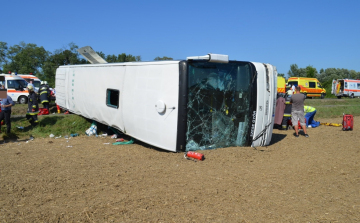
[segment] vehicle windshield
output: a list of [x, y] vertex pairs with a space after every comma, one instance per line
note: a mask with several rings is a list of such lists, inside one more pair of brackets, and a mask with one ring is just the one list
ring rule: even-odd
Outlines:
[[42, 83], [38, 80], [36, 80], [29, 78], [24, 78], [27, 83], [31, 83], [35, 86], [33, 87], [39, 88], [40, 87], [40, 83]]
[[23, 89], [26, 88], [28, 83], [24, 80], [7, 80], [7, 88], [19, 89]]
[[187, 113], [186, 151], [192, 150], [207, 149], [235, 146], [246, 146], [251, 123], [251, 100], [252, 96], [251, 92], [252, 68], [249, 62], [230, 62], [226, 64], [197, 61], [190, 61], [188, 64], [188, 96]]
[[298, 81], [290, 81], [289, 80], [288, 85], [293, 86], [293, 85], [298, 86]]
[[40, 81], [35, 80], [34, 82], [33, 80], [33, 83], [34, 87], [39, 88], [40, 86]]

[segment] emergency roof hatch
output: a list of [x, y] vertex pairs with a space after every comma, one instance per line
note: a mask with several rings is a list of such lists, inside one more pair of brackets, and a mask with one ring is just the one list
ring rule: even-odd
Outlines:
[[91, 63], [93, 64], [106, 63], [108, 62], [106, 61], [101, 57], [89, 46], [84, 46], [86, 47], [79, 48], [77, 51]]

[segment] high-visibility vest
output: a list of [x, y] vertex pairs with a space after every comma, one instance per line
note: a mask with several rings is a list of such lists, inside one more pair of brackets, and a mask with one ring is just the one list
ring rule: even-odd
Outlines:
[[308, 106], [304, 106], [304, 113], [314, 112], [316, 109], [314, 107]]

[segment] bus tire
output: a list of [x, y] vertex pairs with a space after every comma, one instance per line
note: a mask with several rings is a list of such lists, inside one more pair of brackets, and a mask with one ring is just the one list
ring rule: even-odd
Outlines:
[[18, 100], [19, 104], [26, 104], [28, 99], [26, 96], [21, 96]]
[[325, 96], [322, 92], [321, 97], [322, 100], [323, 98], [324, 100]]
[[354, 98], [354, 94], [352, 94], [351, 93], [350, 98]]
[[341, 99], [341, 96], [337, 96], [338, 99]]

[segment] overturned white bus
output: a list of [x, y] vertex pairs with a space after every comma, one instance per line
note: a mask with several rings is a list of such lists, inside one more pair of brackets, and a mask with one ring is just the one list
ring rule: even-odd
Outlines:
[[162, 149], [175, 152], [238, 146], [261, 146], [268, 145], [271, 141], [277, 88], [277, 72], [275, 67], [269, 64], [235, 61], [229, 61], [227, 56], [210, 54], [202, 57], [188, 57], [187, 60], [111, 63], [61, 66], [56, 70], [56, 88], [57, 104], [71, 112], [102, 123], [115, 128], [132, 137]]

